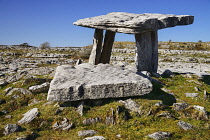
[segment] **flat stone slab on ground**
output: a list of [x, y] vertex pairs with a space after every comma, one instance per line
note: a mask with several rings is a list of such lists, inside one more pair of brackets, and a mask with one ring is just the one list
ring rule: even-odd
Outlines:
[[111, 13], [106, 14], [108, 15], [103, 15], [89, 18], [81, 19], [73, 23], [75, 25], [92, 28], [102, 29], [109, 30], [115, 32], [125, 33], [132, 34], [140, 33], [146, 31], [152, 31], [165, 28], [172, 27], [179, 25], [185, 25], [192, 24], [194, 20], [194, 16], [186, 15], [181, 15], [161, 14], [156, 14], [150, 13], [138, 14], [119, 12], [113, 12]]
[[148, 79], [141, 76], [130, 70], [127, 70], [121, 67], [117, 66], [113, 66], [109, 64], [105, 64], [93, 65], [87, 63], [75, 66], [65, 65], [57, 67], [56, 72], [54, 78], [51, 82], [50, 87], [48, 94], [47, 100], [60, 102], [65, 101], [74, 101], [88, 99], [95, 99], [112, 98], [125, 97], [134, 96], [138, 96], [150, 93], [152, 90], [152, 84]]

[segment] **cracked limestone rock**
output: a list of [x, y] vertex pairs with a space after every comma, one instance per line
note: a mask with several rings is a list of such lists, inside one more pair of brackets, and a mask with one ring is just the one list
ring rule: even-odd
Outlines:
[[94, 65], [86, 63], [76, 66], [64, 65], [57, 67], [55, 75], [53, 80], [51, 81], [49, 90], [47, 100], [60, 102], [65, 101], [74, 101], [88, 99], [97, 99], [112, 98], [125, 97], [134, 96], [138, 96], [150, 93], [152, 90], [152, 84], [148, 79], [141, 76], [130, 70], [117, 66], [113, 66], [109, 64], [104, 64]]
[[149, 137], [156, 140], [170, 138], [171, 137], [171, 133], [167, 132], [166, 132], [158, 131], [160, 132], [156, 132], [152, 134], [147, 135], [149, 136]]

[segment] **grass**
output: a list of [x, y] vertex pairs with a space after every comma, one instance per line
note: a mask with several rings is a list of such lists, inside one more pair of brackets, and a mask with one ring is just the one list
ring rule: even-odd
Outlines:
[[[205, 83], [210, 82], [208, 78], [204, 78], [203, 81], [198, 79], [198, 77], [193, 75], [192, 78], [186, 78], [182, 75], [177, 74], [175, 77], [169, 78], [156, 78], [164, 84], [164, 87], [159, 84], [154, 84], [154, 90], [150, 94], [139, 97], [133, 97], [133, 100], [139, 104], [143, 113], [139, 115], [133, 112], [129, 113], [130, 117], [127, 121], [124, 117], [126, 110], [118, 101], [118, 99], [104, 100], [103, 104], [96, 106], [92, 105], [92, 101], [86, 101], [84, 116], [80, 116], [75, 110], [75, 106], [64, 107], [64, 109], [59, 115], [55, 115], [55, 112], [58, 107], [54, 106], [55, 103], [47, 105], [43, 104], [47, 102], [46, 99], [47, 93], [42, 93], [28, 96], [24, 95], [17, 99], [12, 99], [12, 97], [3, 97], [3, 91], [6, 87], [1, 89], [1, 98], [6, 99], [7, 103], [1, 105], [0, 110], [8, 110], [11, 112], [8, 114], [14, 116], [10, 119], [5, 118], [5, 115], [1, 115], [0, 124], [1, 132], [4, 125], [11, 123], [15, 123], [22, 118], [22, 114], [35, 107], [39, 109], [39, 116], [30, 123], [28, 124], [20, 125], [26, 130], [21, 132], [16, 132], [7, 136], [0, 135], [2, 139], [12, 139], [27, 135], [33, 135], [30, 133], [34, 132], [34, 136], [37, 140], [48, 139], [55, 139], [59, 140], [63, 139], [72, 140], [79, 140], [84, 138], [77, 135], [78, 131], [90, 129], [98, 131], [97, 135], [101, 135], [110, 140], [119, 139], [123, 140], [124, 139], [135, 140], [137, 139], [150, 140], [150, 138], [144, 136], [159, 131], [166, 131], [172, 133], [173, 135], [171, 139], [175, 140], [196, 139], [200, 139], [205, 140], [209, 139], [210, 133], [209, 127], [210, 125], [208, 121], [195, 119], [183, 116], [179, 113], [172, 110], [172, 105], [175, 101], [173, 96], [161, 90], [162, 86], [163, 87], [173, 92], [176, 98], [192, 105], [197, 105], [204, 106], [209, 113], [210, 111], [209, 99], [205, 101], [202, 96], [203, 89], [210, 93], [210, 85]], [[52, 126], [56, 121], [60, 122], [65, 117], [77, 126], [69, 131], [53, 130]], [[184, 96], [184, 93], [189, 92], [196, 92], [193, 87], [198, 85], [194, 82], [189, 82], [189, 80], [195, 80], [201, 83], [198, 88], [200, 89], [198, 98], [188, 98]], [[198, 127], [193, 130], [185, 131], [180, 129], [177, 125], [177, 123], [180, 119]], [[116, 125], [105, 125], [105, 117], [110, 114], [110, 108], [114, 109], [116, 120]], [[99, 116], [103, 121], [92, 125], [83, 125], [82, 121], [87, 118], [94, 118]], [[169, 119], [162, 117], [156, 117], [156, 115], [164, 111], [169, 112], [176, 118]], [[154, 107], [155, 103], [161, 101], [168, 106], [164, 108]], [[29, 106], [27, 105], [34, 98], [42, 102]], [[117, 107], [123, 108], [123, 110], [120, 114], [116, 114]], [[148, 116], [147, 114], [150, 109], [154, 110], [152, 114]], [[121, 134], [120, 138], [115, 136]]]

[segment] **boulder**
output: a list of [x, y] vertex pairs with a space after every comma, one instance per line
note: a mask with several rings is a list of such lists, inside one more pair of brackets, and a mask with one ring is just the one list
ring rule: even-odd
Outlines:
[[106, 14], [108, 15], [103, 15], [89, 18], [81, 19], [76, 22], [72, 24], [85, 27], [94, 28], [108, 30], [115, 32], [134, 34], [140, 33], [144, 31], [151, 31], [170, 27], [174, 27], [178, 25], [185, 25], [192, 24], [194, 20], [194, 17], [189, 15], [171, 15], [146, 13], [142, 14], [138, 14], [119, 12], [114, 12], [110, 13]]
[[8, 124], [4, 126], [5, 131], [4, 132], [5, 135], [8, 135], [15, 132], [20, 132], [21, 131], [21, 127], [19, 125], [15, 124]]
[[138, 96], [150, 93], [152, 90], [152, 84], [148, 79], [141, 76], [130, 70], [122, 68], [123, 67], [114, 66], [107, 64], [92, 65], [92, 64], [85, 63], [77, 66], [72, 66], [66, 65], [58, 66], [53, 80], [51, 81], [49, 90], [47, 100], [60, 102], [65, 101], [74, 101], [88, 99], [95, 99], [112, 98], [125, 97], [134, 96]]
[[34, 108], [30, 110], [24, 114], [23, 113], [24, 117], [20, 120], [18, 122], [19, 124], [28, 123], [29, 123], [37, 117], [38, 113], [38, 108]]

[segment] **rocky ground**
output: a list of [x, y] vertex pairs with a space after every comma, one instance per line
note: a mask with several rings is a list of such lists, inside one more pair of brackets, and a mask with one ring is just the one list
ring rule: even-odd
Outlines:
[[[208, 140], [210, 136], [210, 125], [209, 121], [210, 103], [210, 51], [200, 50], [186, 50], [186, 49], [172, 50], [168, 45], [163, 49], [159, 49], [159, 74], [151, 75], [153, 86], [153, 91], [149, 94], [137, 97], [122, 98], [78, 101], [72, 102], [51, 102], [46, 100], [50, 82], [53, 79], [56, 67], [65, 64], [76, 65], [79, 58], [82, 63], [87, 62], [87, 60], [90, 49], [78, 48], [50, 48], [42, 50], [35, 47], [16, 47], [0, 46], [0, 131], [0, 139], [22, 140], [29, 139], [52, 139], [59, 140], [63, 139], [76, 140], [85, 139], [90, 140], [101, 139], [127, 139], [131, 140], [140, 139], [178, 139], [176, 140], [184, 139]], [[129, 67], [134, 66], [135, 52], [131, 44], [127, 49], [123, 44], [119, 44], [122, 46], [115, 48], [112, 53], [111, 64], [123, 67]]]

